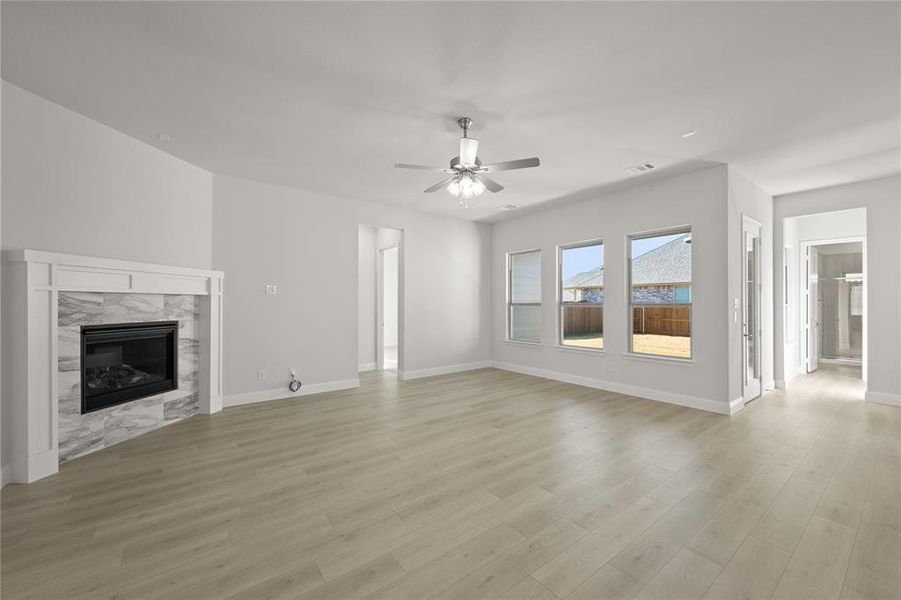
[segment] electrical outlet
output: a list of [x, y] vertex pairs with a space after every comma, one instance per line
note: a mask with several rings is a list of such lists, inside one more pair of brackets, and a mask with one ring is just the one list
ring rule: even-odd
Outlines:
[[257, 373], [257, 377], [259, 381], [265, 380], [266, 378], [266, 372], [260, 369]]
[[278, 290], [278, 289], [277, 285], [273, 284], [266, 284], [265, 287], [265, 293], [268, 295], [273, 295], [277, 294]]

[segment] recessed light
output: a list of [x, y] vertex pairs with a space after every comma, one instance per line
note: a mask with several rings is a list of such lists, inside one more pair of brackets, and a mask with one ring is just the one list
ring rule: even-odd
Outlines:
[[691, 130], [685, 132], [680, 135], [683, 139], [691, 137], [699, 133], [695, 130]]
[[165, 133], [159, 132], [161, 133], [157, 133], [157, 137], [160, 141], [167, 142], [171, 141], [171, 136]]
[[516, 205], [508, 204], [500, 207], [502, 210], [507, 211], [514, 210], [518, 208]]

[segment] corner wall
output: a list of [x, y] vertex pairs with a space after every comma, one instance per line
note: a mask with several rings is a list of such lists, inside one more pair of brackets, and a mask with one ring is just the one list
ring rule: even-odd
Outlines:
[[[899, 227], [901, 220], [901, 176], [886, 178], [778, 196], [774, 199], [774, 248], [783, 248], [785, 241], [783, 226], [785, 218], [862, 207], [866, 207], [867, 263], [867, 362], [867, 400], [901, 405], [901, 366], [898, 361], [901, 350], [901, 312], [898, 308], [901, 250]], [[775, 311], [775, 374], [777, 381], [786, 379], [784, 345], [786, 325], [781, 311]], [[782, 278], [775, 278], [775, 296], [780, 299], [784, 292]], [[781, 252], [774, 256], [774, 270], [780, 273], [784, 265]]]
[[[742, 397], [744, 376], [743, 351], [743, 317], [741, 309], [741, 300], [744, 294], [743, 265], [744, 258], [742, 217], [747, 216], [761, 224], [760, 256], [761, 284], [761, 338], [760, 342], [761, 360], [761, 382], [764, 390], [774, 388], [773, 310], [773, 200], [771, 195], [741, 174], [733, 166], [728, 167], [728, 213], [727, 220], [729, 265], [727, 305], [730, 313], [728, 330], [729, 358], [729, 398], [736, 401]], [[739, 310], [733, 309], [738, 299]]]
[[[403, 229], [402, 274], [406, 283], [401, 301], [405, 318], [400, 330], [404, 338], [403, 369], [407, 378], [449, 369], [487, 366], [490, 357], [489, 296], [489, 225], [460, 220], [435, 217], [399, 208], [318, 194], [296, 189], [219, 175], [214, 176], [213, 265], [226, 272], [224, 387], [230, 403], [286, 396], [288, 369], [295, 368], [306, 389], [333, 389], [356, 385], [359, 360], [358, 331], [358, 249], [360, 224]], [[265, 295], [266, 283], [278, 284], [277, 295]], [[256, 379], [259, 369], [268, 373], [265, 381]]]

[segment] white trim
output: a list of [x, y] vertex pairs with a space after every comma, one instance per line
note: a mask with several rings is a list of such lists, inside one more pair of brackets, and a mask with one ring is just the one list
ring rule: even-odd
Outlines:
[[3, 465], [0, 469], [0, 489], [12, 481], [12, 471], [11, 466], [7, 465]]
[[224, 396], [223, 403], [225, 408], [274, 400], [286, 399], [317, 394], [327, 392], [358, 388], [360, 384], [358, 377], [353, 379], [341, 380], [312, 384], [304, 384], [298, 392], [292, 393], [286, 388], [279, 388]]
[[776, 384], [775, 380], [772, 379], [765, 381], [762, 393], [768, 390], [771, 390], [776, 389]]
[[516, 346], [522, 346], [526, 347], [539, 348], [544, 346], [543, 342], [533, 342], [511, 339], [510, 338], [502, 340], [504, 343]]
[[734, 399], [729, 402], [729, 415], [733, 415], [744, 407], [746, 403], [745, 399], [743, 397], [739, 397]]
[[369, 362], [367, 363], [362, 363], [358, 364], [358, 372], [364, 372], [369, 371], [376, 370], [377, 366], [377, 362]]
[[554, 345], [554, 349], [560, 350], [591, 355], [604, 355], [606, 351], [602, 348], [589, 348], [577, 346], [572, 346], [560, 344], [559, 343]]
[[901, 406], [901, 395], [881, 392], [874, 392], [869, 390], [865, 392], [865, 401], [892, 406]]
[[689, 358], [682, 358], [640, 353], [625, 352], [622, 353], [622, 357], [629, 360], [633, 360], [664, 364], [692, 367], [696, 364], [694, 360]]
[[495, 368], [586, 387], [604, 390], [666, 403], [727, 415], [735, 412], [730, 403], [723, 402], [660, 390], [619, 383], [520, 365], [495, 361], [491, 361], [491, 366]]
[[780, 379], [774, 380], [775, 389], [783, 390], [788, 389], [790, 383], [802, 374], [801, 372], [795, 370], [787, 374], [785, 379]]
[[862, 359], [840, 358], [829, 358], [819, 357], [818, 362], [825, 364], [843, 365], [850, 366], [862, 366]]
[[200, 298], [199, 335], [199, 414], [211, 414], [221, 410], [222, 370], [222, 335], [223, 273], [219, 271], [81, 256], [26, 249], [3, 250], [4, 266], [5, 305], [3, 349], [11, 366], [4, 374], [9, 393], [9, 427], [12, 432], [7, 460], [12, 471], [10, 475], [15, 483], [28, 483], [58, 472], [58, 300], [60, 291], [101, 292], [192, 295]]
[[399, 378], [402, 380], [409, 380], [448, 374], [479, 369], [490, 368], [492, 365], [491, 361], [482, 361], [443, 366], [409, 371], [399, 372]]

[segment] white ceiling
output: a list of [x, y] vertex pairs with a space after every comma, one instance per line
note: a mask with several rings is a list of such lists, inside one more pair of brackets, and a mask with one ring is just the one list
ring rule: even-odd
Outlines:
[[[480, 220], [501, 219], [500, 204], [528, 206], [594, 194], [631, 177], [624, 168], [649, 161], [675, 171], [718, 162], [731, 162], [774, 194], [882, 176], [899, 172], [899, 4], [850, 2], [572, 3], [50, 3], [2, 2], [2, 76], [6, 80], [214, 172]], [[471, 135], [481, 140], [480, 156], [486, 163], [536, 155], [543, 161], [541, 168], [496, 174], [506, 191], [483, 194], [467, 213], [447, 193], [422, 194], [441, 174], [391, 169], [395, 161], [443, 165], [456, 153], [458, 115], [476, 120]], [[686, 140], [679, 135], [689, 129], [699, 132]], [[158, 140], [159, 131], [171, 136], [169, 143]]]

